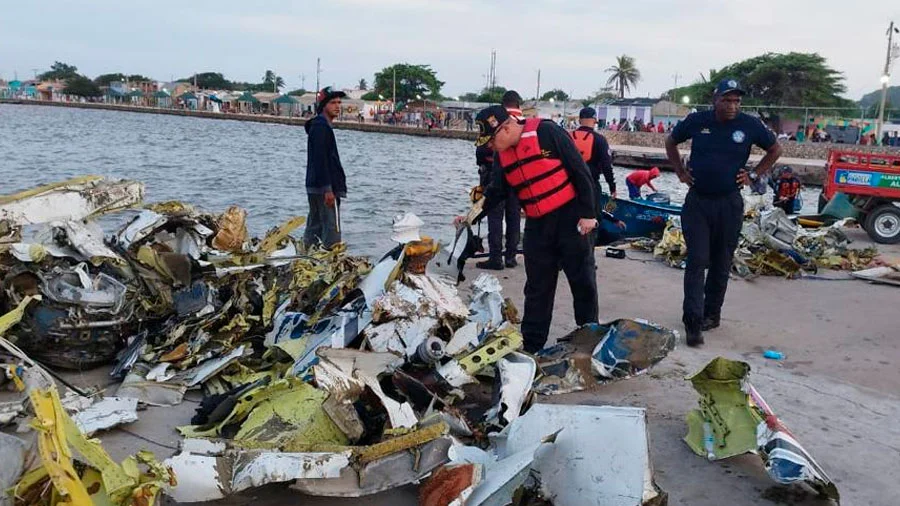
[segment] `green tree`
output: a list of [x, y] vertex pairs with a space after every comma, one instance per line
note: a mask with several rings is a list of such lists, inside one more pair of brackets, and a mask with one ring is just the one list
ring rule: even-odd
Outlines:
[[129, 82], [142, 82], [153, 81], [153, 79], [139, 74], [134, 74], [126, 76], [126, 80]]
[[610, 74], [606, 84], [615, 86], [618, 91], [618, 98], [624, 98], [626, 90], [629, 91], [640, 81], [641, 77], [640, 71], [636, 68], [636, 60], [632, 57], [627, 55], [623, 55], [616, 58], [616, 64], [606, 69], [606, 72]]
[[469, 92], [463, 94], [458, 97], [458, 100], [468, 102], [475, 102], [479, 101], [480, 94], [473, 92]]
[[37, 79], [44, 80], [65, 80], [71, 78], [77, 77], [78, 75], [76, 66], [66, 64], [66, 63], [55, 61], [50, 70], [39, 75]]
[[428, 65], [416, 65], [405, 63], [398, 63], [383, 69], [375, 74], [374, 85], [375, 92], [389, 98], [393, 95], [394, 74], [396, 70], [396, 97], [398, 102], [407, 102], [415, 99], [416, 95], [426, 96], [433, 101], [441, 99], [440, 91], [445, 83], [437, 79], [436, 72]]
[[605, 100], [613, 100], [618, 98], [617, 92], [611, 87], [603, 87], [597, 91], [591, 96], [586, 99], [593, 103], [601, 102]]
[[368, 84], [365, 78], [361, 78], [359, 81], [358, 85], [358, 89], [361, 90], [368, 90]]
[[[223, 73], [211, 72], [196, 73], [196, 83], [199, 88], [204, 89], [212, 89], [231, 90], [235, 89], [234, 83], [224, 78]], [[177, 80], [180, 82], [185, 82], [193, 84], [195, 81], [195, 76], [190, 76]]]
[[95, 84], [99, 86], [108, 86], [112, 82], [119, 82], [127, 80], [125, 75], [121, 73], [112, 73], [108, 74], [104, 74], [97, 76], [94, 80]]
[[488, 88], [484, 88], [480, 94], [476, 98], [475, 102], [496, 103], [500, 103], [503, 95], [508, 91], [506, 87], [500, 86], [494, 86], [492, 89]]
[[307, 90], [303, 88], [299, 88], [288, 92], [287, 94], [293, 96], [301, 96], [307, 93]]
[[65, 94], [83, 97], [97, 97], [102, 95], [102, 92], [95, 82], [85, 76], [77, 75], [66, 80], [66, 85], [62, 91]]
[[718, 70], [711, 70], [709, 76], [701, 75], [699, 80], [691, 85], [668, 91], [668, 95], [677, 100], [687, 95], [692, 103], [711, 103], [715, 86], [723, 79], [734, 79], [739, 81], [748, 94], [744, 99], [744, 103], [750, 105], [768, 105], [810, 107], [854, 107], [853, 102], [840, 96], [846, 91], [843, 74], [829, 67], [825, 59], [816, 53], [800, 53], [793, 52], [785, 54], [768, 53], [737, 62]]
[[562, 90], [558, 89], [554, 89], [544, 93], [541, 97], [541, 101], [547, 101], [551, 99], [551, 98], [556, 101], [569, 101], [569, 95]]

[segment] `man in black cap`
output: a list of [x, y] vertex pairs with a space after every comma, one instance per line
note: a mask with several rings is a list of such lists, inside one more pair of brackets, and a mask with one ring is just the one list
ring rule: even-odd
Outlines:
[[[493, 106], [480, 111], [475, 119], [480, 133], [475, 145], [486, 145], [495, 152], [495, 168], [492, 183], [486, 188], [484, 207], [480, 219], [510, 193], [515, 192], [526, 215], [524, 239], [524, 256], [526, 275], [524, 316], [521, 327], [526, 350], [533, 353], [542, 349], [547, 339], [551, 322], [559, 268], [564, 271], [572, 291], [576, 323], [580, 325], [598, 321], [598, 302], [593, 251], [588, 236], [596, 226], [593, 187], [589, 170], [566, 132], [551, 121], [535, 118], [516, 120], [501, 106]], [[465, 219], [461, 216], [456, 219], [457, 224]]]
[[594, 129], [597, 123], [596, 116], [596, 110], [592, 107], [583, 107], [579, 113], [579, 127], [570, 134], [579, 152], [591, 171], [595, 186], [595, 190], [598, 194], [602, 191], [599, 182], [601, 173], [605, 179], [612, 197], [617, 196], [612, 164], [611, 151], [608, 143], [605, 137]]
[[[512, 268], [518, 266], [516, 258], [520, 236], [520, 208], [518, 199], [514, 193], [510, 191], [502, 203], [497, 205], [487, 214], [488, 222], [488, 246], [489, 256], [488, 260], [476, 263], [476, 267], [483, 269], [501, 270], [505, 267]], [[495, 169], [495, 157], [493, 151], [486, 145], [476, 146], [476, 161], [478, 165], [482, 188], [486, 188], [492, 179], [492, 174]], [[523, 116], [521, 109], [521, 97], [515, 90], [509, 90], [502, 95], [501, 104], [511, 117], [517, 120], [521, 120]], [[503, 248], [504, 231], [503, 227], [504, 219], [506, 223], [505, 243], [506, 249], [504, 253]]]
[[341, 91], [334, 91], [329, 87], [324, 87], [317, 95], [317, 116], [306, 122], [304, 127], [308, 135], [306, 184], [309, 206], [309, 212], [304, 235], [304, 242], [307, 247], [320, 242], [326, 249], [341, 241], [340, 220], [340, 200], [347, 195], [346, 179], [337, 148], [332, 123], [341, 113], [341, 99], [347, 95]]
[[[606, 138], [595, 130], [596, 124], [596, 110], [592, 107], [583, 107], [579, 113], [579, 127], [570, 133], [575, 145], [591, 172], [595, 193], [595, 203], [597, 215], [601, 217], [601, 210], [599, 197], [602, 192], [600, 181], [600, 175], [602, 174], [608, 186], [612, 198], [616, 198], [616, 187], [612, 164], [611, 152]], [[592, 237], [595, 244], [607, 244], [612, 238], [600, 227], [599, 227]], [[625, 223], [618, 223], [621, 229]]]
[[[676, 126], [666, 140], [667, 155], [681, 181], [690, 186], [682, 210], [681, 221], [687, 248], [687, 263], [684, 278], [683, 320], [689, 347], [703, 344], [702, 331], [718, 328], [734, 252], [737, 245], [743, 220], [743, 199], [740, 188], [768, 173], [782, 153], [774, 135], [759, 119], [740, 112], [741, 98], [745, 93], [734, 79], [725, 79], [715, 88], [714, 110], [692, 113]], [[753, 144], [765, 150], [766, 154], [752, 172], [745, 169]], [[693, 141], [687, 170], [683, 165], [677, 145], [689, 139]]]

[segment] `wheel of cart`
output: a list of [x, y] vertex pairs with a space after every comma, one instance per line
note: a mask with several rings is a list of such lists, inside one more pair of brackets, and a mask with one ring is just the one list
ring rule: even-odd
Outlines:
[[876, 242], [883, 244], [895, 244], [900, 242], [900, 209], [892, 203], [885, 203], [876, 207], [867, 214], [865, 221], [864, 228], [872, 239]]

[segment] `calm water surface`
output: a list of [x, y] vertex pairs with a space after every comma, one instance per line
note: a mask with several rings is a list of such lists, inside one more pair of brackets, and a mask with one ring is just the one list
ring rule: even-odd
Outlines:
[[[182, 200], [217, 214], [233, 203], [247, 208], [250, 231], [257, 236], [289, 217], [308, 212], [305, 191], [306, 135], [302, 127], [123, 112], [12, 105], [1, 105], [0, 110], [0, 194], [12, 193], [38, 185], [86, 174], [141, 180], [146, 184], [146, 201]], [[417, 213], [426, 223], [423, 232], [446, 241], [452, 238], [451, 218], [467, 209], [469, 187], [477, 183], [473, 145], [468, 141], [336, 130], [337, 141], [348, 180], [349, 194], [342, 206], [343, 235], [354, 253], [377, 255], [390, 248], [389, 231], [393, 216], [405, 211]], [[685, 190], [672, 173], [663, 173], [655, 185], [680, 202]], [[625, 191], [624, 179], [629, 170], [616, 168], [616, 177], [621, 193]]]

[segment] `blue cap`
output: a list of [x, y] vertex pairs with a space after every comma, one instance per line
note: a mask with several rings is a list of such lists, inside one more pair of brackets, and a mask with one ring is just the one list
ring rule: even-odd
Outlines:
[[746, 91], [741, 88], [739, 82], [731, 78], [720, 81], [715, 90], [715, 95], [719, 96], [734, 92], [738, 93], [740, 95], [745, 95]]

